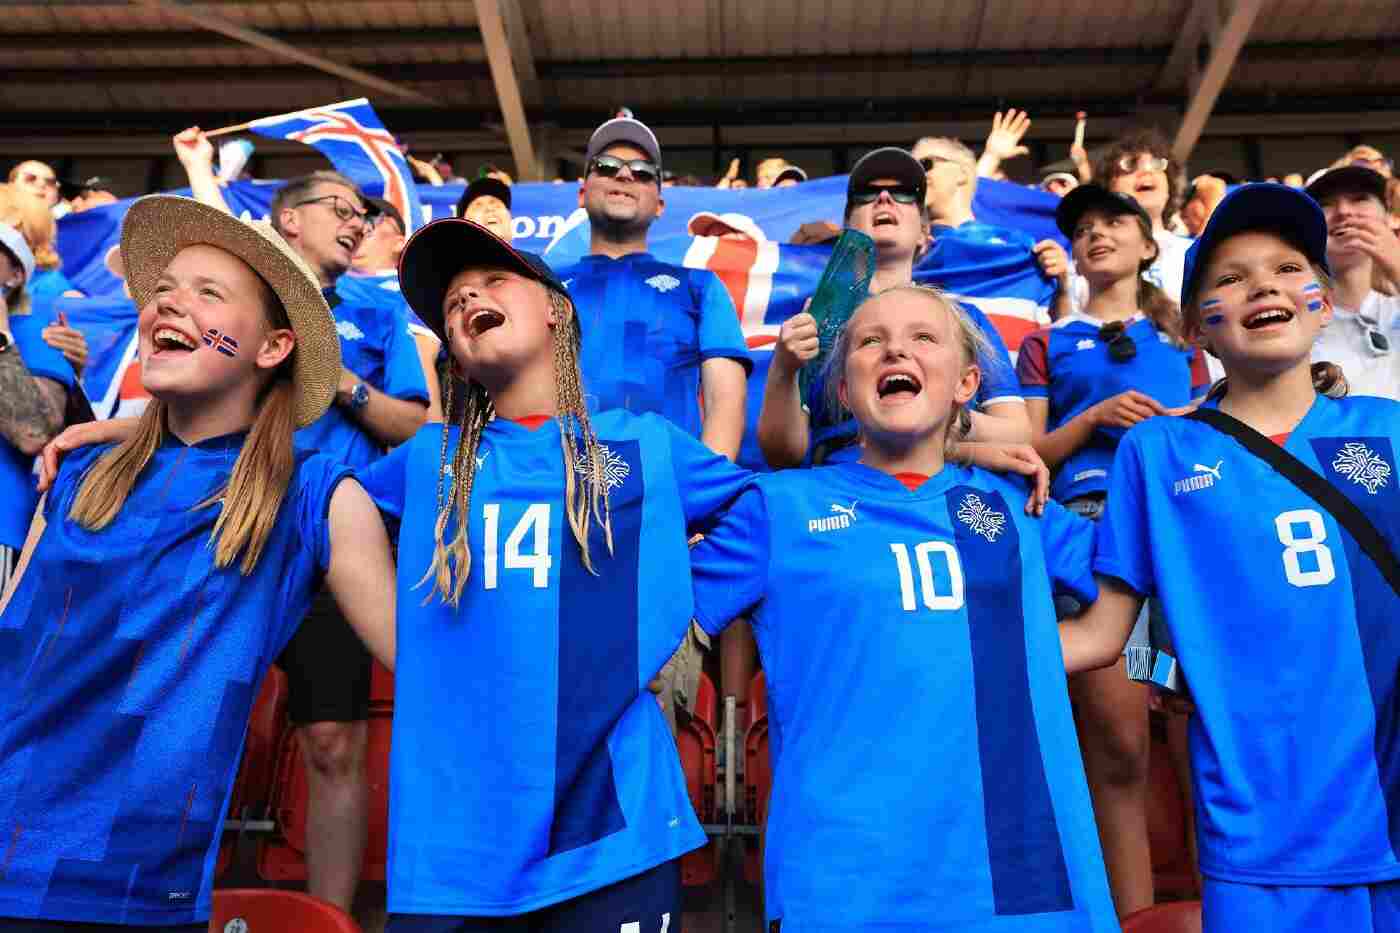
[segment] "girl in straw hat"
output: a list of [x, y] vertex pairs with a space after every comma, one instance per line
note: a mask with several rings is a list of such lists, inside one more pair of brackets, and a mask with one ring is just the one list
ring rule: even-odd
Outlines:
[[[248, 224], [190, 200], [156, 195], [133, 204], [124, 223], [121, 251], [137, 305], [143, 381], [155, 400], [121, 443], [90, 446], [70, 455], [56, 476], [22, 557], [19, 575], [0, 614], [0, 831], [0, 919], [0, 930], [41, 930], [76, 921], [91, 929], [128, 925], [192, 931], [206, 927], [222, 821], [247, 721], [261, 678], [303, 615], [322, 576], [351, 621], [393, 617], [392, 564], [382, 524], [362, 488], [328, 458], [295, 452], [292, 431], [318, 418], [333, 397], [339, 372], [338, 340], [314, 275], [269, 227]], [[371, 644], [388, 657], [392, 644]]]

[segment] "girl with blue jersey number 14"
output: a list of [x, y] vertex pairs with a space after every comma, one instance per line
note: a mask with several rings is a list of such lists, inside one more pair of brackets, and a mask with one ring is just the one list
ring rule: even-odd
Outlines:
[[1116, 661], [1145, 597], [1160, 599], [1173, 645], [1196, 709], [1190, 735], [1206, 933], [1246, 930], [1371, 933], [1400, 930], [1400, 751], [1397, 747], [1397, 672], [1400, 668], [1400, 577], [1394, 557], [1400, 541], [1400, 500], [1394, 451], [1400, 447], [1400, 404], [1384, 398], [1348, 397], [1338, 368], [1309, 360], [1315, 340], [1332, 315], [1326, 224], [1321, 208], [1305, 194], [1280, 185], [1251, 184], [1229, 193], [1187, 255], [1183, 299], [1184, 331], [1222, 361], [1226, 372], [1199, 411], [1185, 417], [1151, 419], [1129, 430], [1118, 449], [1093, 559], [1101, 598], [1084, 616], [1061, 625], [1066, 668], [1073, 672]]

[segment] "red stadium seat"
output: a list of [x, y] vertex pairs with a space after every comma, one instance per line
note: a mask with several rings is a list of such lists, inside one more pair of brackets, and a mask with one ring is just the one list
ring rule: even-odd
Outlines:
[[[719, 817], [716, 802], [717, 766], [718, 699], [713, 683], [707, 675], [701, 672], [695, 701], [689, 717], [679, 716], [677, 742], [690, 799], [697, 815], [702, 823], [713, 823]], [[685, 855], [681, 862], [682, 883], [688, 887], [704, 886], [716, 880], [719, 872], [718, 845], [712, 840], [705, 847]]]
[[1162, 730], [1155, 729], [1151, 746], [1148, 785], [1148, 829], [1156, 895], [1160, 898], [1192, 898], [1200, 896], [1187, 839], [1186, 802], [1170, 757], [1170, 752]]
[[1202, 933], [1201, 906], [1200, 901], [1182, 901], [1157, 905], [1130, 915], [1122, 921], [1122, 933]]
[[[744, 810], [748, 822], [760, 827], [764, 826], [772, 780], [769, 746], [765, 674], [760, 670], [751, 681], [748, 700], [749, 722], [739, 724], [744, 730], [745, 781], [744, 786]], [[748, 846], [745, 856], [744, 873], [750, 883], [757, 884], [761, 882], [762, 868], [759, 845]]]
[[272, 889], [221, 889], [215, 891], [209, 926], [210, 933], [224, 933], [230, 929], [245, 933], [361, 933], [361, 927], [338, 907], [304, 893]]
[[370, 707], [372, 711], [379, 712], [392, 713], [394, 698], [394, 674], [377, 661], [372, 662], [371, 686], [370, 695]]
[[[265, 813], [273, 791], [278, 740], [285, 727], [287, 696], [287, 678], [279, 668], [271, 667], [264, 679], [251, 714], [242, 757], [231, 793], [228, 814], [230, 819], [257, 818]], [[222, 875], [230, 865], [237, 838], [236, 833], [226, 833], [221, 845], [216, 870], [216, 878]]]
[[[267, 881], [303, 881], [307, 878], [305, 861], [308, 787], [303, 757], [293, 729], [287, 729], [279, 753], [272, 809], [277, 828], [277, 836], [260, 843], [258, 857], [258, 875]], [[362, 880], [384, 881], [386, 872], [389, 754], [393, 717], [372, 711], [370, 715], [366, 766], [368, 774], [370, 799], [368, 836], [362, 871]]]

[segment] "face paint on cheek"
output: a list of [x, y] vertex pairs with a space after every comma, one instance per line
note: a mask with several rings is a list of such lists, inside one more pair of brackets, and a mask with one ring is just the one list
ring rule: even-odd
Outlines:
[[1323, 306], [1323, 302], [1321, 296], [1321, 287], [1319, 283], [1314, 281], [1303, 288], [1301, 293], [1305, 296], [1307, 310], [1311, 312], [1317, 312], [1321, 310]]
[[239, 345], [236, 339], [216, 329], [205, 330], [202, 339], [205, 345], [228, 357], [237, 357]]
[[1208, 325], [1217, 326], [1224, 321], [1224, 313], [1206, 313], [1220, 307], [1224, 302], [1220, 299], [1210, 299], [1201, 303], [1200, 309], [1204, 315], [1204, 322]]

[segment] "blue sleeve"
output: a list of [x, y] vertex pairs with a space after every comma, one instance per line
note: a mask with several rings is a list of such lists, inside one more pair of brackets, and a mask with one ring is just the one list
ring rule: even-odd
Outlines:
[[9, 320], [16, 346], [26, 367], [33, 376], [51, 379], [70, 391], [76, 386], [77, 380], [72, 367], [60, 351], [47, 344], [42, 338], [42, 330], [57, 321], [51, 307], [46, 311], [35, 310], [26, 315], [12, 315]]
[[979, 408], [1003, 402], [1022, 400], [1021, 387], [1004, 342], [995, 327], [979, 309], [969, 303], [959, 302], [960, 306], [981, 329], [991, 348], [990, 358], [981, 361], [982, 379], [975, 401]]
[[[1155, 591], [1145, 487], [1144, 465], [1139, 445], [1140, 432], [1129, 431], [1117, 448], [1110, 474], [1105, 511], [1096, 529], [1093, 567], [1096, 573], [1117, 578], [1141, 595], [1150, 596]], [[1188, 559], [1183, 550], [1182, 559]]]
[[699, 333], [700, 356], [702, 360], [714, 358], [731, 358], [741, 363], [747, 373], [752, 371], [752, 360], [740, 326], [738, 313], [728, 291], [715, 273], [707, 270], [691, 270], [690, 275], [700, 277], [701, 287]]
[[82, 481], [90, 467], [104, 454], [115, 446], [110, 443], [79, 448], [69, 453], [61, 462], [58, 473], [51, 488], [44, 499], [43, 510], [45, 522], [50, 523], [68, 514]]
[[1094, 523], [1050, 500], [1040, 521], [1043, 550], [1053, 590], [1057, 593], [1067, 593], [1086, 605], [1095, 601], [1099, 593], [1093, 575]]
[[768, 585], [770, 541], [768, 520], [762, 494], [756, 486], [750, 486], [703, 539], [691, 551], [692, 575], [696, 621], [711, 635], [717, 634], [762, 599]]
[[341, 481], [353, 475], [352, 471], [328, 456], [316, 454], [305, 458], [300, 464], [297, 473], [296, 518], [299, 537], [319, 570], [323, 571], [328, 568], [331, 555], [329, 512], [332, 496]]
[[[415, 445], [416, 438], [412, 438], [371, 463], [355, 472], [356, 478], [365, 489], [381, 513], [395, 520], [402, 519], [406, 496], [406, 482], [409, 452]], [[422, 429], [440, 431], [440, 426], [432, 425]]]
[[392, 310], [385, 308], [384, 313], [393, 315], [385, 350], [385, 384], [382, 391], [391, 396], [400, 399], [427, 402], [429, 398], [426, 377], [415, 341], [410, 330], [406, 309], [397, 307]]
[[739, 467], [659, 416], [651, 415], [664, 429], [670, 437], [671, 459], [687, 527], [710, 524], [721, 509], [735, 498], [754, 474]]

